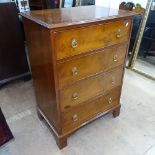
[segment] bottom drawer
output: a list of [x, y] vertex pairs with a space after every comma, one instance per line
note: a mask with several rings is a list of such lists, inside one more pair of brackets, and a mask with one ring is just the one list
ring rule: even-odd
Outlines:
[[82, 124], [92, 118], [96, 116], [98, 113], [103, 112], [110, 109], [111, 108], [115, 105], [119, 104], [121, 91], [121, 86], [118, 86], [107, 93], [103, 96], [99, 97], [96, 99], [92, 101], [86, 103], [75, 108], [73, 108], [69, 111], [62, 114], [62, 132], [64, 133], [68, 132], [77, 128]]

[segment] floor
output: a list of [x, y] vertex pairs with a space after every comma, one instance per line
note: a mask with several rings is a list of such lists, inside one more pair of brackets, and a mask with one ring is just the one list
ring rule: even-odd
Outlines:
[[150, 57], [150, 56], [146, 58], [140, 58], [140, 57], [136, 60], [135, 67], [137, 69], [154, 77], [155, 77], [155, 57]]
[[21, 81], [11, 84], [0, 90], [0, 105], [7, 119], [9, 125], [16, 139], [10, 143], [5, 147], [1, 148], [0, 155], [155, 155], [155, 82], [144, 77], [136, 73], [129, 70], [126, 70], [121, 101], [122, 105], [121, 112], [120, 116], [114, 119], [110, 113], [100, 118], [86, 126], [82, 128], [76, 132], [68, 138], [68, 146], [62, 150], [59, 150], [52, 135], [44, 123], [39, 120], [36, 113], [35, 107], [36, 103], [34, 93], [32, 81], [26, 82], [25, 83]]

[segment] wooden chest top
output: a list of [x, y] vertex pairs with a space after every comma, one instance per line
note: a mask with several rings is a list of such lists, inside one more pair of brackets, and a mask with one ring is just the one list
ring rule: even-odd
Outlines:
[[81, 6], [79, 7], [69, 8], [55, 9], [51, 9], [35, 11], [28, 12], [22, 13], [22, 17], [23, 16], [45, 27], [49, 29], [55, 28], [66, 27], [66, 26], [79, 25], [86, 23], [101, 22], [114, 19], [117, 18], [121, 18], [133, 16], [135, 15], [135, 13], [127, 11], [109, 8], [102, 7], [96, 6]]

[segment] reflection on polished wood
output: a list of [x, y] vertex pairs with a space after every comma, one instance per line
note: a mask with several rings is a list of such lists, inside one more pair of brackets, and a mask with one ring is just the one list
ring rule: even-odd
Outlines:
[[112, 111], [114, 117], [118, 116], [120, 111], [120, 99], [124, 69], [125, 58], [129, 43], [134, 13], [130, 12], [117, 10], [101, 7], [90, 6], [88, 7], [81, 7], [56, 10], [47, 10], [22, 13], [23, 17], [26, 35], [30, 58], [36, 96], [38, 107], [38, 114], [42, 116], [39, 118], [44, 118], [52, 130], [59, 148], [64, 148], [67, 144], [67, 137], [72, 133], [82, 126], [103, 115], [105, 112]]
[[22, 14], [25, 17], [47, 28], [56, 28], [70, 26], [80, 25], [86, 23], [92, 23], [104, 21], [109, 20], [116, 19], [116, 17], [122, 18], [126, 18], [134, 15], [135, 13], [122, 10], [112, 9], [113, 8], [108, 8], [96, 6], [82, 6], [78, 7], [70, 8], [52, 9], [44, 10], [27, 12]]

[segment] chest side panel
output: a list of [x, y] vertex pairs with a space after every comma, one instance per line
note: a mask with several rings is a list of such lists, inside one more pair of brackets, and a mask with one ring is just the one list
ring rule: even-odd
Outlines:
[[35, 91], [37, 103], [39, 107], [43, 112], [47, 118], [53, 125], [57, 130], [58, 132], [60, 131], [59, 122], [59, 117], [56, 99], [55, 82], [54, 73], [53, 58], [51, 48], [50, 35], [49, 30], [46, 29], [39, 25], [24, 18], [24, 26], [26, 34], [26, 39], [28, 47], [28, 52], [30, 60], [31, 67], [33, 80]]

